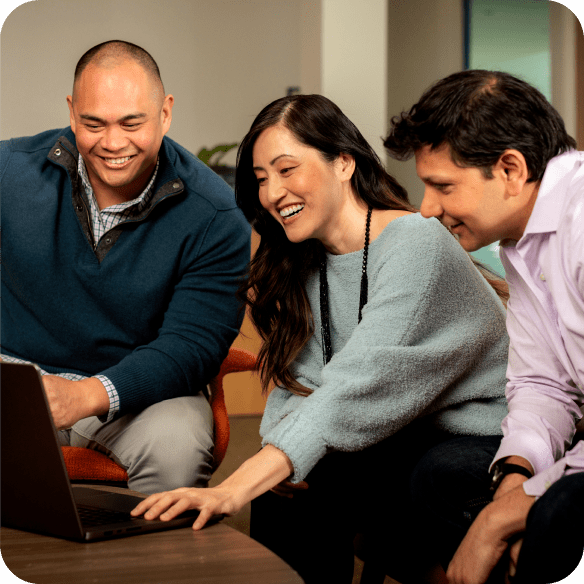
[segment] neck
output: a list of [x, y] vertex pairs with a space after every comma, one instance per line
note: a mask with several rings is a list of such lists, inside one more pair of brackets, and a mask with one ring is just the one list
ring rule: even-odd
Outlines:
[[526, 183], [524, 189], [524, 195], [523, 199], [525, 202], [522, 207], [518, 210], [516, 223], [514, 229], [509, 231], [510, 233], [508, 237], [501, 241], [500, 245], [504, 245], [510, 241], [519, 241], [524, 233], [534, 208], [537, 198], [541, 181], [534, 183]]
[[328, 252], [335, 255], [341, 255], [361, 250], [364, 246], [365, 240], [365, 226], [368, 208], [364, 202], [353, 197], [345, 199], [344, 204], [335, 221], [327, 226], [327, 232], [324, 238], [319, 238]]
[[128, 184], [118, 187], [112, 187], [103, 183], [98, 180], [93, 180], [89, 177], [90, 183], [100, 210], [115, 205], [124, 203], [132, 200], [140, 196], [148, 184], [155, 169], [155, 165], [140, 177]]

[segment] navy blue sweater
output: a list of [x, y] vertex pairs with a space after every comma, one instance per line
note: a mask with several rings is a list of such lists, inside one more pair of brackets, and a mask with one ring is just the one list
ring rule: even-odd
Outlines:
[[152, 203], [140, 217], [126, 221], [107, 234], [94, 251], [91, 241], [85, 200], [77, 170], [78, 154], [73, 133], [69, 129], [48, 131], [35, 136], [0, 143], [0, 175], [2, 194], [3, 259], [2, 274], [2, 353], [35, 362], [48, 372], [72, 372], [88, 375], [102, 374], [111, 379], [120, 397], [119, 415], [140, 410], [164, 399], [196, 393], [216, 374], [240, 328], [242, 315], [235, 294], [250, 256], [250, 229], [225, 182], [184, 148], [165, 136], [160, 151], [160, 163]]

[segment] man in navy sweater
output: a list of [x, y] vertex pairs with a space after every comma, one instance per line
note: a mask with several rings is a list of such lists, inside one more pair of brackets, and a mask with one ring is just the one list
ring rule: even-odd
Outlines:
[[147, 493], [187, 486], [205, 486], [210, 477], [212, 456], [212, 413], [202, 390], [218, 370], [240, 328], [242, 315], [235, 295], [250, 255], [250, 230], [227, 184], [194, 156], [166, 136], [172, 119], [173, 96], [165, 94], [157, 65], [147, 51], [124, 41], [107, 41], [87, 51], [77, 64], [72, 95], [67, 97], [72, 127], [0, 143], [0, 177], [3, 195], [2, 356], [5, 360], [34, 362], [41, 368], [47, 397], [62, 443], [105, 451], [128, 471], [130, 488]]

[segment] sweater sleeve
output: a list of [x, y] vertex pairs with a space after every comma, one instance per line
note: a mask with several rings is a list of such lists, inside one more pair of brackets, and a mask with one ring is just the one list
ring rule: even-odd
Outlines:
[[[320, 383], [311, 385], [314, 391], [309, 397], [285, 396], [286, 390], [280, 388], [267, 402], [264, 444], [270, 443], [286, 453], [294, 465], [293, 481], [302, 481], [319, 460], [330, 450], [351, 451], [360, 450], [389, 436], [416, 418], [450, 408], [464, 408], [465, 402], [500, 400], [504, 394], [507, 347], [503, 307], [488, 284], [453, 237], [437, 221], [403, 221], [378, 264], [362, 319], [345, 345], [322, 370]], [[504, 414], [501, 410], [490, 423], [497, 429]], [[313, 307], [316, 329], [320, 326], [317, 307]]]
[[172, 296], [156, 338], [147, 344], [140, 346], [114, 366], [100, 373], [110, 379], [119, 395], [120, 405], [118, 415], [140, 410], [163, 400], [199, 392], [217, 372], [239, 330], [243, 317], [243, 311], [236, 295], [250, 257], [250, 228], [238, 208], [218, 212], [208, 225], [201, 249], [193, 250], [185, 255], [194, 258], [186, 266], [179, 280], [175, 283]]

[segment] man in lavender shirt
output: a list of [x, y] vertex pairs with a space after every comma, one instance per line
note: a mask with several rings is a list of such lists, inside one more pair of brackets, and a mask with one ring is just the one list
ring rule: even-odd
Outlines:
[[584, 543], [584, 443], [576, 432], [584, 399], [584, 152], [577, 152], [575, 140], [567, 134], [561, 117], [540, 92], [528, 84], [506, 73], [474, 70], [456, 73], [433, 85], [411, 109], [394, 118], [385, 145], [391, 155], [401, 161], [415, 156], [417, 173], [426, 186], [420, 214], [442, 220], [468, 252], [498, 241], [510, 294], [507, 323], [510, 340], [507, 394], [509, 413], [503, 422], [503, 440], [463, 440], [438, 446], [420, 464], [412, 484], [413, 495], [419, 502], [447, 570], [448, 581], [455, 584], [555, 582], [572, 572], [580, 560]]

